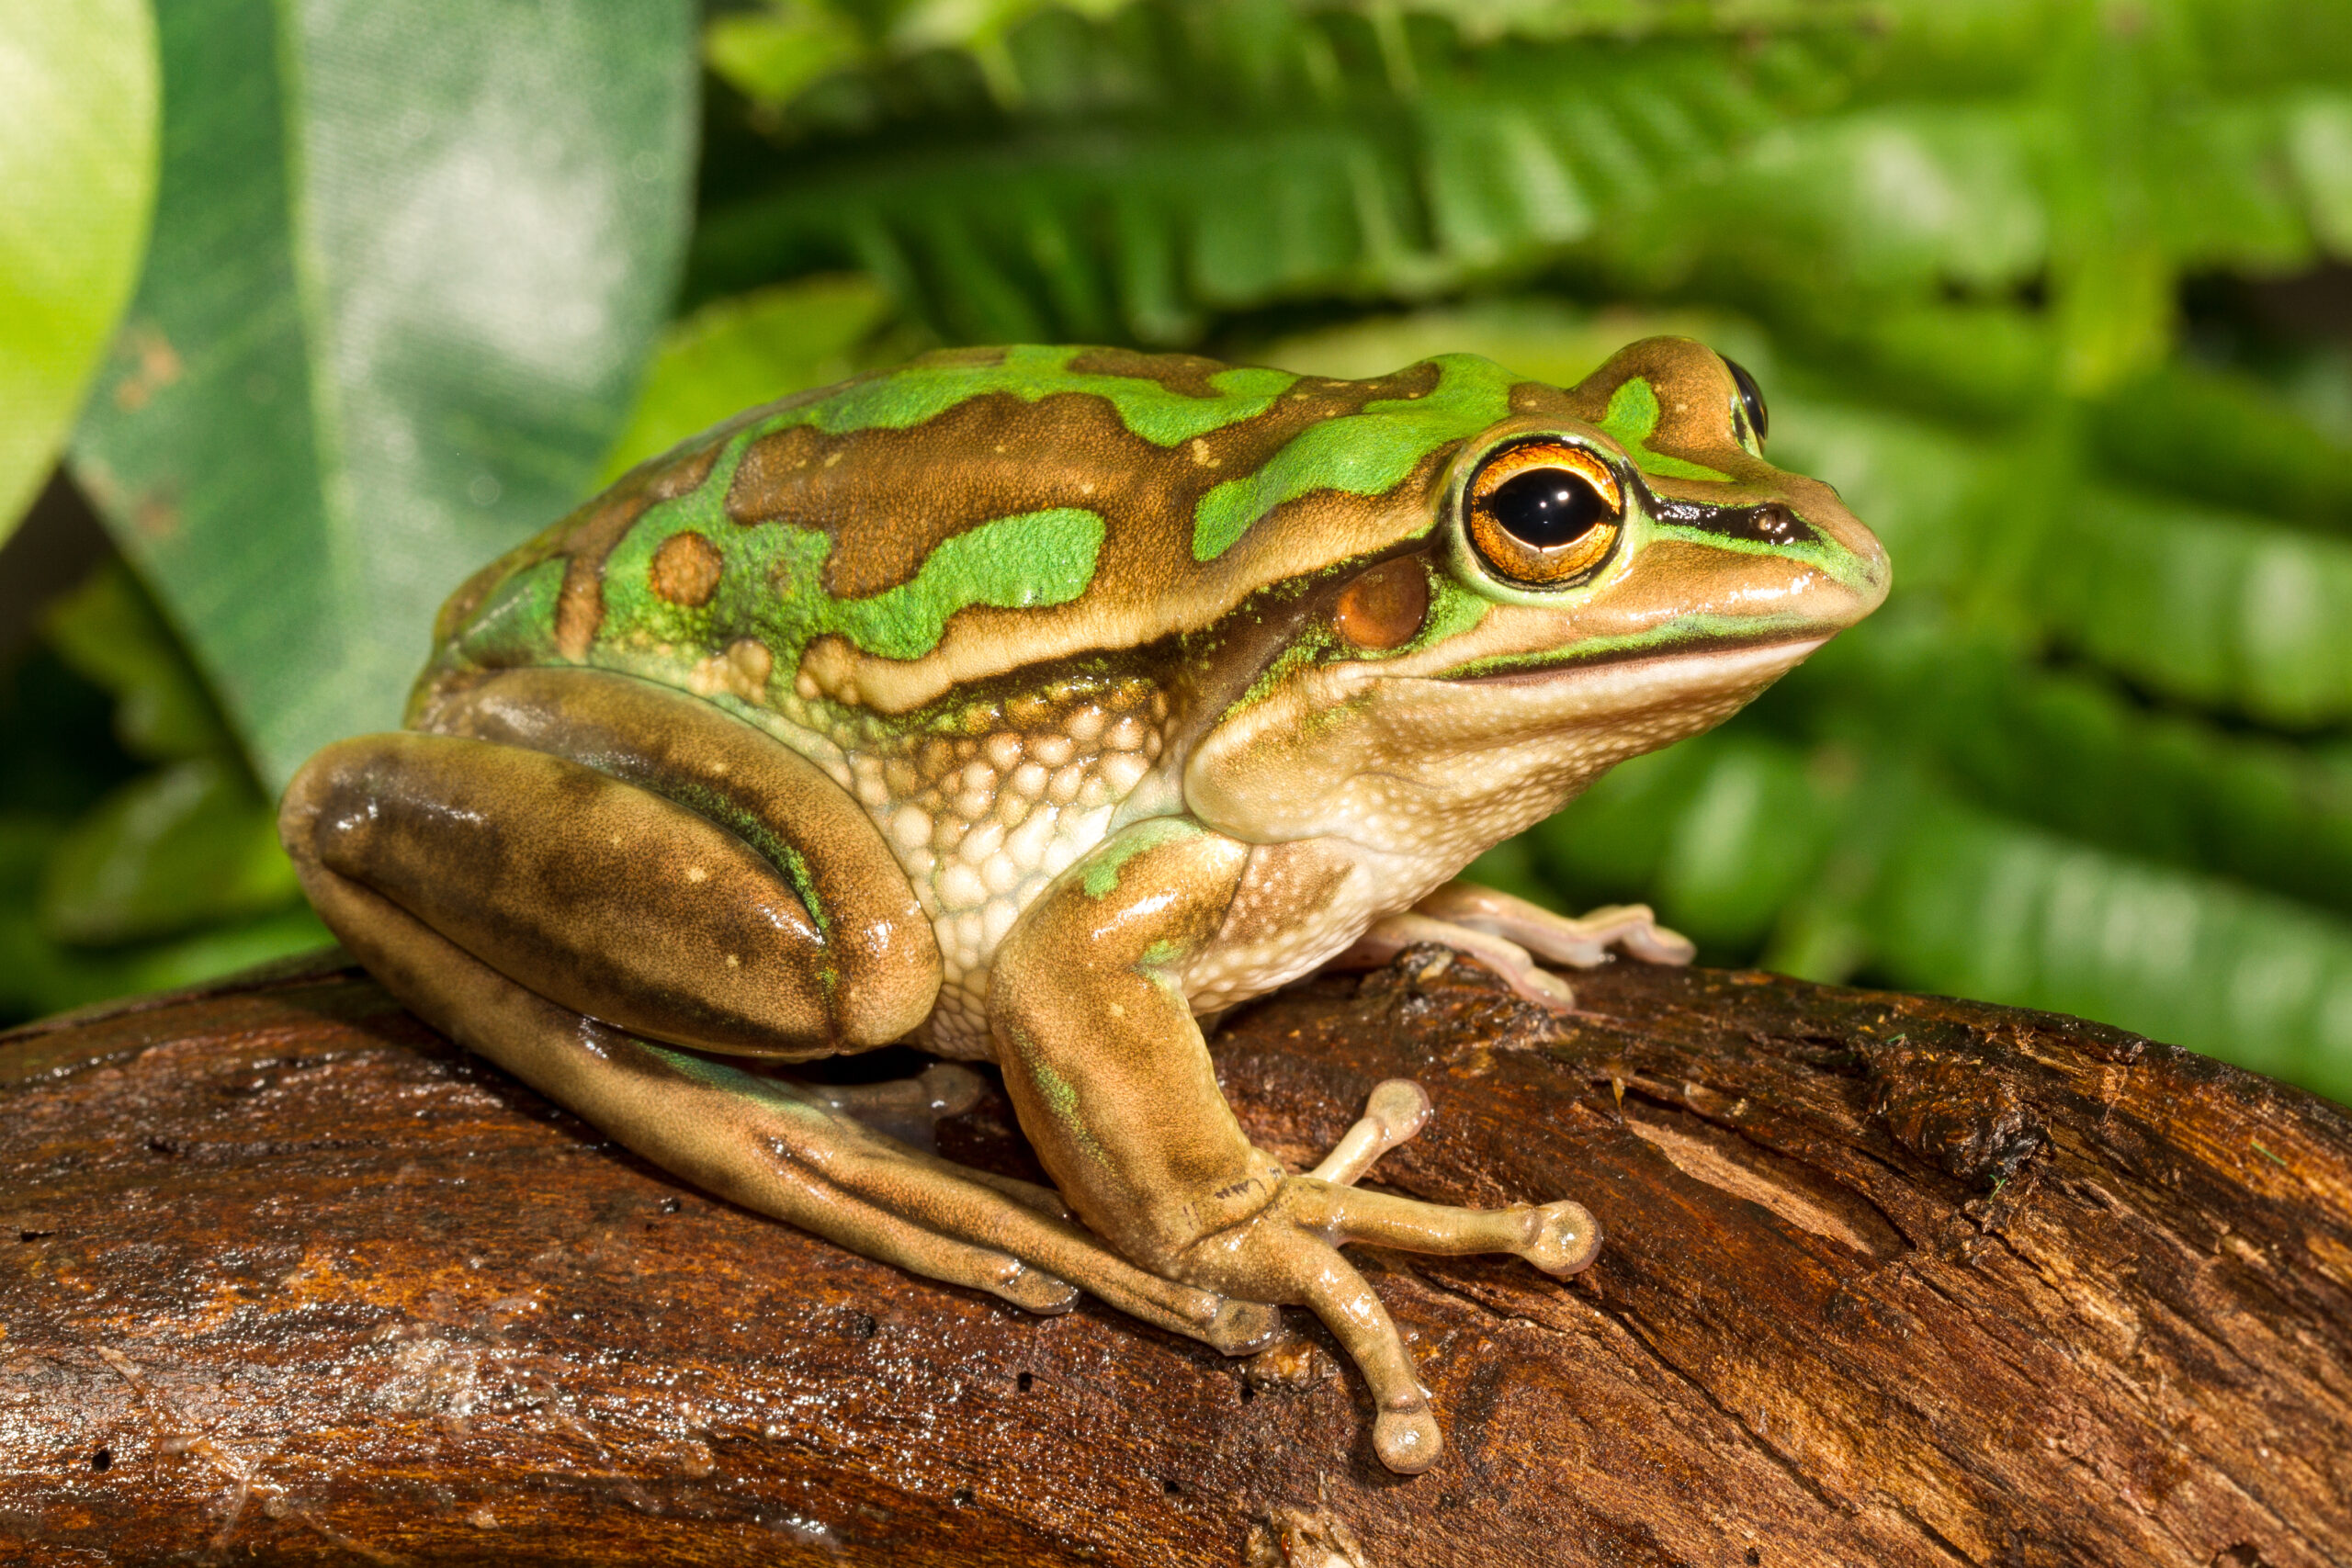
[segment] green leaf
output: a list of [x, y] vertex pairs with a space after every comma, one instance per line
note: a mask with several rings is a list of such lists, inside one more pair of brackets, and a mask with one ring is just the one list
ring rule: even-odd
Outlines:
[[[696, 235], [693, 293], [707, 298], [802, 271], [856, 265], [885, 280], [906, 308], [953, 338], [990, 341], [1123, 335], [1148, 342], [1196, 337], [1204, 308], [1238, 309], [1317, 292], [1418, 299], [1492, 270], [1530, 265], [1625, 213], [1654, 209], [1675, 178], [1718, 166], [1727, 148], [1772, 119], [1763, 72], [1752, 60], [1685, 41], [1512, 44], [1464, 55], [1417, 29], [1360, 37], [1354, 17], [1327, 15], [1282, 31], [1270, 56], [1227, 58], [1246, 31], [1176, 25], [1159, 6], [1133, 6], [1099, 34], [1126, 75], [1095, 100], [1034, 118], [934, 125], [910, 135], [810, 147], [780, 170], [773, 189], [710, 210]], [[1159, 51], [1125, 47], [1128, 39], [1165, 41]]]
[[576, 502], [618, 428], [670, 295], [691, 175], [695, 85], [690, 12], [681, 0], [487, 6], [453, 0], [397, 0], [354, 12], [317, 0], [166, 0], [160, 9], [164, 84], [162, 182], [148, 265], [119, 348], [74, 444], [75, 468], [119, 541], [187, 637], [266, 782], [277, 785], [322, 741], [396, 723], [438, 604], [467, 573]]
[[2352, 922], [2212, 877], [2093, 848], [1960, 803], [1894, 763], [1858, 771], [1834, 750], [1801, 750], [1760, 738], [1748, 720], [1737, 729], [1623, 765], [1564, 813], [1520, 840], [1565, 905], [1648, 891], [1663, 919], [1722, 953], [1771, 934], [1774, 963], [2075, 1014], [2101, 1019], [2352, 1100]]
[[711, 303], [673, 325], [665, 334], [626, 430], [604, 467], [605, 480], [749, 408], [844, 378], [862, 366], [890, 306], [883, 291], [872, 279], [854, 275], [812, 278]]
[[2093, 449], [2112, 473], [2181, 499], [2242, 511], [2273, 513], [2340, 534], [2352, 535], [2352, 441], [2313, 424], [2290, 399], [2252, 378], [2176, 363], [2118, 389], [2092, 412]]
[[2290, 164], [2301, 188], [2312, 228], [2321, 243], [2338, 258], [2352, 256], [2352, 93], [2314, 95], [2295, 106], [2287, 138]]
[[0, 541], [10, 533], [54, 460], [135, 278], [154, 190], [157, 85], [154, 23], [145, 0], [74, 0], [11, 5], [0, 13], [0, 319], [8, 324], [0, 336]]
[[754, 102], [778, 104], [787, 101], [823, 75], [865, 58], [867, 50], [854, 21], [816, 0], [773, 0], [757, 10], [720, 13], [710, 17], [704, 33], [704, 54], [714, 72]]
[[44, 934], [65, 943], [106, 945], [153, 939], [283, 909], [298, 902], [300, 892], [290, 863], [277, 841], [272, 807], [233, 760], [200, 758], [172, 764], [119, 789], [73, 825], [48, 857], [38, 909]]

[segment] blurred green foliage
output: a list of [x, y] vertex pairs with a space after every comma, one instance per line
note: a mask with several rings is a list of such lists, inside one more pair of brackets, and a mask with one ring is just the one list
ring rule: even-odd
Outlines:
[[[1385, 371], [1427, 353], [1465, 348], [1564, 382], [1647, 330], [1699, 334], [1756, 368], [1773, 401], [1773, 457], [1833, 481], [1891, 547], [1895, 596], [1723, 731], [1622, 768], [1566, 813], [1483, 861], [1487, 877], [1563, 906], [1645, 897], [1713, 959], [2079, 1011], [2352, 1098], [2352, 9], [2323, 0], [1136, 0], [1083, 4], [757, 0], [709, 12], [699, 186], [679, 318], [629, 416], [585, 412], [618, 467], [735, 409], [939, 342], [1080, 339], [1182, 347], [1340, 375]], [[0, 825], [10, 933], [65, 964], [252, 927], [273, 886], [249, 829], [258, 795], [222, 753], [162, 750], [59, 738]], [[144, 690], [72, 650], [80, 598], [52, 613], [50, 651], [16, 674], [15, 734], [75, 692]], [[206, 839], [209, 924], [172, 902], [175, 833]], [[199, 591], [152, 575], [175, 622], [202, 624]], [[346, 129], [414, 107], [340, 99]], [[239, 680], [199, 635], [216, 690]], [[138, 511], [117, 497], [108, 521], [134, 539]]]
[[0, 334], [0, 542], [6, 538], [40, 485], [136, 276], [154, 187], [157, 75], [153, 21], [144, 0], [78, 0], [72, 6], [13, 6], [0, 12], [0, 320], [8, 325]]

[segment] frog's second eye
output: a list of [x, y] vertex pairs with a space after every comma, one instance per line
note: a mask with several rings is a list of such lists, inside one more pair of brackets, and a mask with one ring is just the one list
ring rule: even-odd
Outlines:
[[1733, 378], [1741, 408], [1745, 414], [1749, 429], [1753, 432], [1757, 447], [1760, 448], [1769, 437], [1769, 411], [1759, 385], [1751, 373], [1737, 362], [1724, 355], [1723, 361]]
[[1618, 478], [1609, 465], [1585, 448], [1553, 441], [1536, 441], [1508, 447], [1489, 457], [1472, 479], [1465, 500], [1467, 534], [1483, 565], [1510, 581], [1531, 586], [1561, 586], [1584, 576], [1608, 558], [1623, 527], [1623, 498]]

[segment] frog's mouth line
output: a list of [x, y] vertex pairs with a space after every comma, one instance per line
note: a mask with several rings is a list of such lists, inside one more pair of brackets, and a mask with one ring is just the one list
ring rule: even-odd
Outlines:
[[1827, 634], [1793, 638], [1761, 636], [1751, 641], [1716, 646], [1715, 651], [1702, 656], [1669, 649], [1619, 649], [1543, 667], [1475, 675], [1427, 677], [1458, 687], [1553, 686], [1575, 676], [1610, 670], [1634, 671], [1645, 666], [1673, 671], [1690, 679], [1674, 683], [1700, 685], [1734, 682], [1755, 675], [1776, 664], [1784, 669], [1801, 661], [1829, 640]]

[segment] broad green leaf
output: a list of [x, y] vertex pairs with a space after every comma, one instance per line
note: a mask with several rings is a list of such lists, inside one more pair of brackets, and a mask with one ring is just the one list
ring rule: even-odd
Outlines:
[[157, 84], [154, 22], [145, 0], [29, 0], [0, 9], [0, 540], [6, 540], [57, 456], [91, 376], [136, 277], [154, 189]]
[[844, 378], [855, 370], [889, 310], [887, 297], [873, 281], [859, 275], [815, 278], [711, 303], [668, 329], [627, 427], [603, 468], [605, 479], [744, 410]]
[[617, 430], [670, 296], [689, 187], [695, 86], [690, 10], [678, 0], [488, 6], [450, 0], [397, 0], [356, 10], [322, 0], [164, 0], [159, 9], [164, 83], [162, 181], [147, 267], [118, 350], [74, 444], [78, 475], [192, 647], [272, 787], [323, 740], [395, 723], [439, 602], [469, 571], [576, 502]]

